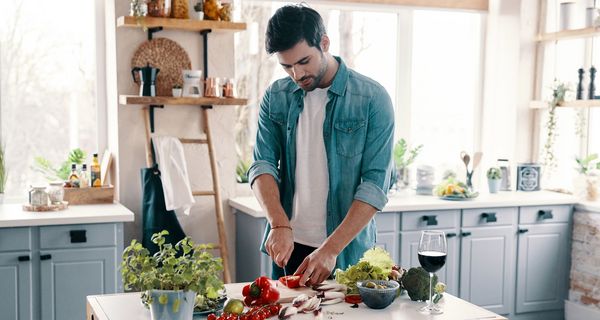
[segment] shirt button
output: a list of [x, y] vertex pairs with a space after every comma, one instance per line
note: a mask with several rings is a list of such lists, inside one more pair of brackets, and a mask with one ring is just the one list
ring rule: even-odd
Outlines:
[[287, 127], [287, 130], [290, 131], [291, 129], [291, 127]]

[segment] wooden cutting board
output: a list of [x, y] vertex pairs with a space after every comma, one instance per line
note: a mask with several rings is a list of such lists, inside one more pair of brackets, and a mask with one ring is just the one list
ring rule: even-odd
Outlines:
[[[276, 286], [280, 294], [280, 299], [277, 301], [280, 303], [289, 303], [296, 297], [301, 294], [306, 294], [310, 297], [316, 295], [316, 291], [315, 291], [308, 287], [302, 287], [291, 289], [282, 284], [278, 281], [271, 281], [272, 283], [276, 283]], [[250, 281], [245, 283], [237, 283], [225, 284], [227, 295], [230, 298], [238, 299], [243, 300], [242, 290], [245, 285], [250, 284]]]

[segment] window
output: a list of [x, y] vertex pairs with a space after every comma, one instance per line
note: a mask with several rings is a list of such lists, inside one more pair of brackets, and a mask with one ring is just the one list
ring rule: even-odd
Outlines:
[[[544, 180], [541, 184], [546, 188], [557, 188], [569, 190], [573, 190], [573, 182], [577, 174], [575, 158], [594, 153], [600, 153], [600, 114], [598, 108], [556, 108], [556, 140], [552, 148], [555, 160], [554, 165], [546, 168], [543, 176]], [[541, 63], [542, 78], [541, 83], [541, 99], [549, 102], [552, 98], [552, 90], [554, 83], [566, 83], [570, 89], [566, 96], [566, 101], [575, 100], [578, 81], [578, 69], [583, 68], [585, 72], [583, 81], [584, 89], [584, 96], [587, 95], [589, 80], [589, 70], [592, 65], [598, 66], [600, 62], [599, 49], [600, 37], [551, 41], [545, 43], [543, 59]], [[560, 2], [547, 0], [547, 9], [546, 28], [547, 32], [554, 32], [558, 29], [559, 23]], [[545, 155], [544, 146], [548, 137], [547, 123], [550, 112], [546, 110], [541, 112], [538, 151], [539, 149], [539, 162], [543, 164]], [[576, 12], [585, 13], [586, 2], [576, 2]], [[583, 16], [576, 20], [581, 24], [574, 26], [576, 28], [583, 28]]]
[[[341, 56], [348, 65], [357, 71], [374, 79], [384, 86], [394, 102], [396, 117], [396, 140], [402, 137], [408, 140], [411, 145], [424, 144], [423, 152], [416, 162], [432, 165], [440, 169], [459, 169], [459, 155], [461, 150], [476, 151], [479, 142], [475, 138], [480, 130], [477, 125], [480, 113], [482, 72], [481, 53], [483, 48], [482, 31], [483, 20], [481, 13], [443, 10], [419, 10], [401, 7], [379, 6], [326, 5], [311, 3], [311, 7], [317, 10], [323, 18], [332, 44], [331, 50], [332, 54]], [[243, 1], [239, 7], [242, 20], [250, 23], [248, 32], [238, 34], [236, 49], [236, 71], [241, 84], [241, 94], [249, 97], [248, 107], [239, 109], [240, 120], [237, 133], [240, 159], [250, 160], [255, 137], [256, 119], [260, 99], [266, 88], [273, 80], [288, 76], [277, 63], [275, 56], [271, 57], [264, 52], [264, 34], [268, 20], [276, 9], [286, 4], [281, 2], [261, 1]], [[441, 177], [442, 172], [438, 172], [436, 177]]]
[[8, 171], [6, 197], [25, 197], [28, 185], [46, 181], [43, 177], [32, 169], [35, 157], [41, 156], [52, 162], [56, 167], [65, 160], [71, 149], [80, 148], [88, 152], [88, 161], [99, 148], [99, 132], [105, 132], [98, 125], [98, 114], [104, 114], [104, 91], [104, 84], [96, 79], [103, 79], [103, 43], [104, 39], [103, 18], [103, 0], [91, 1], [76, 1], [62, 0], [41, 2], [37, 1], [18, 0], [4, 2], [0, 13], [0, 118], [1, 138], [6, 150], [6, 164]]

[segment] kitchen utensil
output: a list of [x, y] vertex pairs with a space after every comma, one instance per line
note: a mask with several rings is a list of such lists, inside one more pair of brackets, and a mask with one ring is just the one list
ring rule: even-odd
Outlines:
[[481, 152], [475, 152], [473, 158], [473, 162], [472, 171], [475, 171], [478, 166], [479, 165], [482, 158], [483, 153]]
[[200, 87], [202, 74], [202, 70], [183, 70], [182, 72], [184, 84], [183, 85], [183, 92], [182, 97], [200, 97], [202, 91]]
[[[134, 83], [140, 83], [140, 87], [139, 96], [156, 96], [156, 78], [161, 69], [151, 67], [149, 63], [144, 67], [136, 67], [132, 68], [131, 72]], [[139, 77], [136, 80], [136, 75]]]
[[228, 98], [234, 98], [235, 96], [235, 91], [234, 80], [229, 78], [225, 78], [222, 87], [222, 96]]
[[467, 172], [468, 170], [468, 166], [470, 162], [470, 158], [469, 154], [464, 151], [462, 151], [460, 155], [460, 156], [462, 160], [465, 165]]
[[161, 70], [156, 79], [156, 96], [170, 96], [174, 84], [183, 85], [182, 70], [191, 69], [191, 64], [189, 56], [183, 48], [176, 42], [165, 38], [156, 38], [152, 40], [143, 42], [138, 48], [134, 54], [131, 61], [131, 67], [143, 67], [148, 64]]

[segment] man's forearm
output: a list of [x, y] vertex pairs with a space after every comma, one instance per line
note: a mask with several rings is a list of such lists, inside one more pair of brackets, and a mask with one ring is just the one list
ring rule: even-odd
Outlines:
[[252, 186], [253, 191], [261, 206], [265, 212], [268, 220], [271, 226], [280, 226], [282, 225], [289, 226], [289, 220], [282, 206], [281, 207], [279, 188], [274, 178], [269, 174], [262, 174], [256, 178]]
[[331, 250], [338, 256], [343, 250], [370, 221], [377, 211], [377, 209], [366, 203], [358, 200], [354, 200], [349, 210], [347, 215], [338, 227], [326, 240], [323, 244], [322, 247], [326, 249]]

